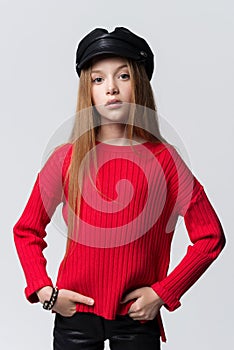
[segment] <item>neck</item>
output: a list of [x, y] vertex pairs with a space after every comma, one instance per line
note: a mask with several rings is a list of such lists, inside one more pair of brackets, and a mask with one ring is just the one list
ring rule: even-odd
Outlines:
[[114, 140], [116, 140], [117, 143], [119, 143], [123, 142], [122, 138], [126, 139], [126, 131], [125, 126], [124, 124], [116, 123], [111, 123], [113, 124], [103, 125], [102, 125], [99, 132], [97, 136], [97, 140], [103, 142], [108, 142]]
[[[129, 145], [131, 141], [127, 138], [126, 133], [125, 124], [121, 124], [117, 123], [119, 124], [102, 125], [100, 130], [97, 136], [97, 140], [101, 142], [103, 142], [116, 145]], [[146, 142], [146, 140], [140, 137], [134, 135], [133, 140], [133, 144]]]

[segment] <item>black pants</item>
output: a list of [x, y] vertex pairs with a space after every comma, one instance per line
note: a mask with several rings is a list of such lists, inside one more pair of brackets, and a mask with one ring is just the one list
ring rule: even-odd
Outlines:
[[104, 341], [109, 338], [109, 345], [111, 350], [160, 350], [160, 335], [157, 318], [150, 320], [145, 323], [141, 323], [137, 320], [133, 320], [129, 315], [117, 315], [115, 320], [108, 320], [95, 314], [87, 312], [79, 312], [70, 317], [64, 317], [59, 314], [55, 315], [54, 329], [53, 334], [54, 338], [53, 340], [54, 350], [104, 350]]

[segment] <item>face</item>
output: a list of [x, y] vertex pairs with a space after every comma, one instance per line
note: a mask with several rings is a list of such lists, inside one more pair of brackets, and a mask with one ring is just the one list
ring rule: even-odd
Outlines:
[[102, 120], [115, 121], [124, 121], [128, 116], [128, 109], [132, 99], [132, 90], [130, 78], [130, 73], [127, 64], [127, 59], [120, 57], [108, 57], [104, 58], [100, 58], [93, 62], [91, 69], [91, 92], [92, 102], [101, 116], [102, 116]]

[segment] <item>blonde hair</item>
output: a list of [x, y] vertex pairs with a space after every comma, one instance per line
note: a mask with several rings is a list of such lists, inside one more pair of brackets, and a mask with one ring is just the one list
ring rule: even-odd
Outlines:
[[[81, 71], [78, 93], [76, 111], [76, 117], [70, 140], [72, 147], [71, 161], [66, 176], [66, 181], [68, 181], [68, 235], [66, 253], [67, 254], [71, 245], [72, 241], [77, 241], [77, 236], [78, 229], [74, 225], [80, 221], [75, 219], [75, 217], [80, 217], [81, 192], [84, 175], [88, 169], [90, 177], [90, 170], [89, 166], [91, 159], [90, 153], [94, 156], [94, 163], [97, 168], [97, 161], [95, 149], [96, 139], [101, 126], [95, 122], [95, 118], [98, 118], [98, 115], [92, 107], [91, 88], [91, 65]], [[132, 102], [129, 115], [129, 123], [126, 124], [126, 134], [128, 139], [132, 142], [134, 135], [154, 143], [167, 143], [160, 133], [158, 119], [157, 110], [150, 82], [147, 76], [144, 66], [132, 60], [127, 59], [127, 63], [129, 70], [132, 87]], [[135, 125], [134, 118], [138, 118], [134, 108], [135, 105], [143, 106], [143, 115], [140, 116], [140, 123], [141, 127]], [[154, 121], [153, 125], [148, 119], [147, 109], [154, 111]], [[93, 147], [93, 152], [89, 152]], [[151, 129], [151, 132], [146, 131]]]

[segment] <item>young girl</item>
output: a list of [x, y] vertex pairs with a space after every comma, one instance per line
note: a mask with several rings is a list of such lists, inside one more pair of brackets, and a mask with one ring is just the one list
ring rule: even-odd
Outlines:
[[[39, 173], [24, 211], [13, 229], [16, 248], [24, 271], [27, 283], [25, 294], [30, 303], [41, 301], [43, 308], [55, 312], [54, 337], [54, 349], [104, 349], [104, 340], [109, 339], [110, 349], [160, 349], [160, 341], [166, 341], [160, 310], [163, 305], [171, 312], [180, 306], [180, 298], [198, 279], [218, 256], [226, 242], [221, 224], [206, 194], [203, 186], [192, 173], [173, 145], [169, 144], [160, 134], [155, 103], [150, 83], [154, 68], [153, 53], [145, 40], [122, 26], [109, 33], [106, 29], [97, 28], [84, 37], [79, 44], [76, 57], [76, 70], [80, 78], [76, 119], [70, 140], [55, 149]], [[63, 204], [62, 213], [68, 229], [66, 253], [60, 266], [55, 287], [46, 270], [46, 261], [44, 255], [46, 227], [59, 203]], [[179, 215], [183, 217], [191, 243], [179, 264], [168, 274], [171, 243]]]

